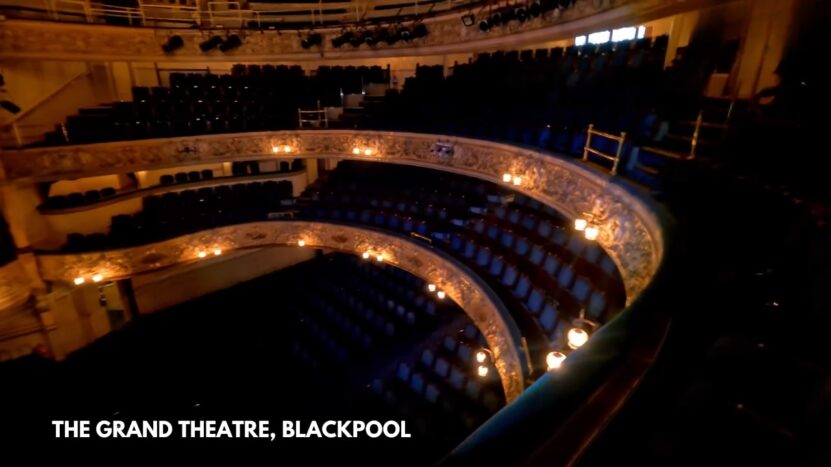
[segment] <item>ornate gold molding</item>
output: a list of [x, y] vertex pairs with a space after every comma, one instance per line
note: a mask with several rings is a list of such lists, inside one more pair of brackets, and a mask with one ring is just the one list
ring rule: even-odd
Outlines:
[[461, 307], [483, 334], [494, 355], [495, 365], [499, 373], [507, 401], [513, 401], [523, 390], [523, 372], [519, 354], [520, 333], [509, 313], [501, 302], [483, 281], [458, 262], [430, 247], [402, 237], [369, 229], [338, 224], [302, 221], [274, 221], [242, 224], [214, 229], [144, 246], [101, 252], [78, 254], [42, 255], [37, 258], [44, 280], [72, 282], [75, 277], [89, 277], [100, 273], [106, 280], [117, 279], [183, 263], [199, 261], [200, 250], [212, 255], [215, 248], [225, 251], [275, 245], [296, 245], [299, 240], [305, 241], [305, 247], [327, 248], [358, 254], [371, 251], [370, 261], [377, 261], [377, 255], [383, 255], [383, 261], [405, 270], [436, 285]]
[[13, 310], [26, 302], [29, 298], [32, 291], [28, 276], [23, 266], [19, 260], [15, 260], [0, 267], [0, 313]]
[[0, 58], [43, 58], [81, 60], [153, 61], [199, 61], [308, 60], [402, 56], [435, 55], [501, 48], [511, 48], [571, 37], [588, 31], [629, 25], [700, 7], [715, 0], [580, 0], [573, 7], [561, 12], [556, 10], [521, 24], [514, 22], [508, 26], [495, 28], [487, 33], [481, 33], [477, 26], [465, 27], [460, 20], [460, 12], [424, 20], [430, 31], [428, 36], [410, 43], [382, 44], [374, 48], [331, 47], [331, 39], [340, 33], [340, 29], [317, 29], [324, 36], [322, 48], [303, 50], [297, 32], [246, 31], [242, 46], [233, 51], [201, 53], [197, 45], [214, 32], [183, 29], [174, 31], [184, 39], [185, 46], [171, 55], [164, 54], [159, 46], [166, 41], [169, 31], [147, 28], [61, 23], [21, 20], [7, 20], [0, 29]]
[[[222, 161], [282, 158], [272, 152], [272, 145], [291, 145], [294, 149], [289, 157], [314, 158], [330, 157], [414, 165], [463, 174], [501, 184], [503, 173], [508, 172], [522, 177], [522, 186], [512, 188], [555, 208], [570, 219], [591, 211], [601, 221], [598, 242], [618, 265], [627, 293], [627, 302], [631, 303], [648, 284], [660, 264], [664, 249], [660, 223], [652, 207], [610, 177], [578, 161], [565, 159], [535, 150], [487, 141], [438, 135], [392, 132], [360, 132], [348, 130], [319, 130], [245, 133], [122, 142], [7, 151], [0, 158], [0, 163], [7, 182], [42, 181]], [[453, 156], [448, 156], [432, 149], [438, 141], [453, 147]], [[353, 154], [353, 148], [370, 148], [373, 155]]]

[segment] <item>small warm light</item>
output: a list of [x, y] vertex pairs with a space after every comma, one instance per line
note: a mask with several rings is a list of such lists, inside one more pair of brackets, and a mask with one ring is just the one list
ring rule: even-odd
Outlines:
[[512, 175], [509, 173], [504, 173], [502, 176], [502, 178], [503, 182], [508, 183], [510, 183], [512, 179]]
[[481, 365], [478, 368], [478, 374], [480, 377], [484, 377], [488, 375], [489, 369], [487, 366]]
[[384, 256], [383, 254], [379, 254], [376, 256], [376, 260], [379, 262], [383, 262], [385, 257]]
[[96, 274], [92, 276], [92, 281], [98, 283], [96, 282], [101, 282], [103, 279], [103, 275], [99, 274]]
[[198, 257], [201, 258], [205, 258], [207, 255], [208, 254], [204, 251], [199, 251], [198, 253]]
[[446, 297], [446, 293], [445, 292], [440, 290], [440, 291], [437, 292], [437, 295], [438, 299], [444, 299]]
[[546, 363], [549, 371], [559, 369], [566, 358], [566, 356], [564, 353], [557, 351], [552, 351], [547, 354], [546, 359]]
[[283, 145], [283, 150], [285, 153], [289, 153], [293, 150], [292, 149], [290, 146], [286, 145], [284, 147]]
[[85, 283], [85, 279], [82, 277], [75, 277], [73, 281], [75, 285], [81, 285]]
[[362, 254], [362, 258], [365, 259], [369, 259], [370, 255], [370, 253], [369, 252], [365, 252]]
[[586, 227], [584, 232], [586, 240], [592, 240], [592, 241], [597, 239], [599, 232], [598, 228], [596, 227]]
[[479, 350], [476, 355], [476, 360], [478, 363], [482, 363], [486, 361], [487, 356], [486, 352]]
[[367, 156], [373, 155], [372, 154], [372, 149], [371, 149], [368, 148], [364, 150], [364, 154]]
[[428, 284], [427, 287], [430, 292], [435, 292], [437, 287], [435, 286], [437, 285], [430, 283], [432, 284]]
[[213, 251], [214, 256], [218, 256], [222, 254], [222, 250], [218, 248], [215, 248]]
[[300, 240], [297, 242], [298, 246], [302, 247], [305, 246], [306, 243], [305, 240]]
[[574, 226], [575, 230], [579, 231], [583, 231], [586, 229], [587, 225], [587, 220], [581, 218], [577, 218], [574, 222]]
[[280, 147], [278, 146], [272, 146], [272, 149], [273, 153], [279, 153], [280, 151]]
[[583, 345], [587, 342], [589, 338], [589, 334], [584, 330], [580, 328], [573, 328], [568, 331], [567, 337], [568, 341], [568, 346], [573, 349], [577, 349]]
[[521, 185], [522, 181], [521, 177], [517, 176], [514, 176], [513, 179], [513, 185], [517, 186]]
[[361, 152], [360, 148], [356, 147], [354, 147], [352, 151], [353, 154], [357, 155], [361, 153]]

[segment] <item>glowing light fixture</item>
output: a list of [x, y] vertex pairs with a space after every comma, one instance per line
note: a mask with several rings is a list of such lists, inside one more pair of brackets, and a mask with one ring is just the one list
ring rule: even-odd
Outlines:
[[484, 363], [487, 358], [487, 353], [483, 350], [481, 350], [477, 352], [476, 357], [476, 361], [479, 363]]
[[382, 254], [377, 254], [376, 256], [376, 260], [379, 262], [383, 262], [385, 258], [386, 257]]
[[427, 287], [430, 292], [435, 292], [436, 290], [436, 285], [431, 283], [432, 284], [428, 284]]
[[592, 241], [596, 240], [598, 236], [599, 232], [598, 228], [593, 226], [591, 227], [586, 227], [585, 230], [584, 234], [586, 239]]
[[446, 297], [446, 293], [445, 292], [440, 290], [440, 291], [437, 292], [437, 295], [438, 299], [444, 299]]
[[362, 258], [365, 259], [369, 259], [370, 255], [370, 253], [369, 252], [365, 252], [362, 254]]
[[589, 337], [588, 332], [580, 328], [576, 327], [569, 330], [567, 334], [568, 346], [573, 349], [576, 349], [582, 346], [588, 341]]
[[215, 248], [213, 251], [214, 256], [220, 256], [222, 254], [222, 250], [218, 248]]
[[293, 150], [292, 149], [290, 146], [286, 145], [284, 147], [283, 145], [283, 150], [285, 153], [289, 153]]
[[99, 274], [96, 274], [92, 276], [92, 281], [96, 283], [101, 282], [103, 279], [103, 275]]
[[354, 147], [352, 151], [353, 154], [358, 155], [361, 153], [361, 149], [357, 147]]
[[304, 247], [306, 243], [305, 241], [301, 239], [297, 242], [298, 246], [303, 247]]
[[521, 185], [522, 181], [521, 177], [517, 176], [514, 176], [513, 179], [513, 185], [517, 186]]
[[197, 256], [200, 258], [205, 258], [207, 255], [208, 254], [204, 251], [199, 251]]
[[272, 152], [275, 153], [279, 153], [280, 151], [280, 150], [279, 146], [272, 146]]
[[559, 369], [566, 358], [566, 356], [564, 353], [557, 351], [551, 351], [546, 356], [546, 361], [547, 367], [549, 371]]
[[485, 377], [488, 375], [489, 369], [487, 366], [481, 365], [478, 368], [478, 375], [481, 377]]
[[364, 151], [364, 153], [367, 157], [368, 156], [372, 155], [372, 149], [368, 148], [367, 147]]
[[583, 231], [586, 229], [587, 225], [587, 220], [581, 218], [577, 218], [574, 222], [574, 227], [576, 231]]
[[512, 175], [509, 173], [503, 173], [502, 178], [503, 182], [508, 183], [510, 183], [512, 179]]
[[73, 283], [76, 285], [81, 285], [85, 283], [85, 279], [82, 277], [76, 277], [75, 279], [74, 277]]

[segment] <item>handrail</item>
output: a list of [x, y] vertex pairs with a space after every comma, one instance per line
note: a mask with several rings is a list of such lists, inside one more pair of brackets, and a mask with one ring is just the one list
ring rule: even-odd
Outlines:
[[64, 83], [60, 85], [55, 89], [39, 100], [37, 103], [15, 115], [13, 119], [3, 125], [4, 129], [12, 126], [19, 120], [26, 116], [38, 108], [47, 101], [51, 99], [70, 85], [80, 78], [91, 74], [91, 70], [86, 70], [79, 73]]
[[[589, 124], [587, 130], [587, 136], [582, 159], [584, 161], [588, 161], [589, 154], [593, 154], [605, 159], [613, 162], [613, 165], [611, 169], [611, 175], [616, 175], [624, 143], [626, 136], [626, 132], [621, 132], [619, 136], [593, 129], [593, 124]], [[590, 147], [592, 134], [602, 137], [613, 140], [618, 142], [616, 153], [613, 155], [608, 154]]]

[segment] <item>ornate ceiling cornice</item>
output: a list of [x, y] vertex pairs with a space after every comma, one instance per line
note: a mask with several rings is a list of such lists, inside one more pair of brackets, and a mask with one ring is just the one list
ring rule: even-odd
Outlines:
[[334, 249], [359, 255], [365, 252], [372, 252], [371, 261], [376, 261], [376, 255], [382, 255], [384, 261], [435, 284], [465, 311], [485, 337], [489, 347], [494, 352], [494, 363], [499, 373], [507, 401], [513, 401], [523, 390], [523, 367], [519, 358], [520, 332], [504, 305], [481, 279], [464, 266], [448, 256], [424, 244], [396, 235], [384, 233], [371, 229], [339, 224], [303, 221], [273, 221], [248, 223], [213, 229], [161, 242], [124, 249], [80, 254], [38, 255], [39, 268], [45, 280], [71, 282], [76, 277], [89, 277], [99, 273], [107, 280], [113, 280], [180, 264], [199, 261], [199, 251], [210, 253], [216, 248], [226, 252], [238, 249], [280, 245], [297, 245], [299, 240], [305, 241], [305, 247]]
[[[458, 13], [423, 20], [430, 30], [428, 36], [409, 43], [381, 44], [374, 48], [345, 46], [334, 49], [330, 40], [341, 33], [340, 29], [320, 29], [315, 31], [323, 35], [322, 47], [306, 50], [301, 47], [299, 34], [295, 31], [278, 33], [274, 31], [243, 31], [244, 39], [241, 47], [226, 53], [215, 51], [202, 54], [197, 45], [214, 33], [224, 34], [224, 31], [158, 30], [147, 28], [76, 24], [21, 20], [8, 20], [0, 24], [0, 59], [18, 58], [63, 59], [67, 60], [170, 61], [296, 61], [347, 58], [361, 58], [447, 54], [499, 48], [515, 48], [530, 44], [571, 37], [589, 30], [632, 24], [700, 7], [714, 0], [581, 0], [567, 10], [550, 12], [521, 24], [514, 22], [507, 26], [495, 28], [487, 33], [480, 32], [477, 26], [464, 27]], [[171, 55], [162, 53], [161, 46], [173, 32], [184, 38], [184, 46]]]
[[[617, 264], [626, 288], [627, 302], [631, 303], [648, 284], [658, 269], [664, 254], [664, 243], [661, 224], [653, 206], [617, 179], [577, 161], [562, 158], [536, 150], [487, 141], [430, 134], [340, 130], [296, 131], [243, 133], [106, 143], [7, 151], [0, 158], [5, 182], [34, 182], [213, 162], [260, 159], [299, 158], [340, 158], [412, 165], [453, 172], [502, 184], [502, 175], [508, 172], [521, 178], [521, 186], [512, 188], [556, 209], [572, 220], [589, 211], [599, 224], [600, 232], [597, 241]], [[287, 156], [272, 153], [272, 146], [290, 145], [294, 150]], [[452, 148], [452, 156], [433, 149], [438, 141]], [[372, 155], [353, 154], [353, 148], [370, 148]]]

